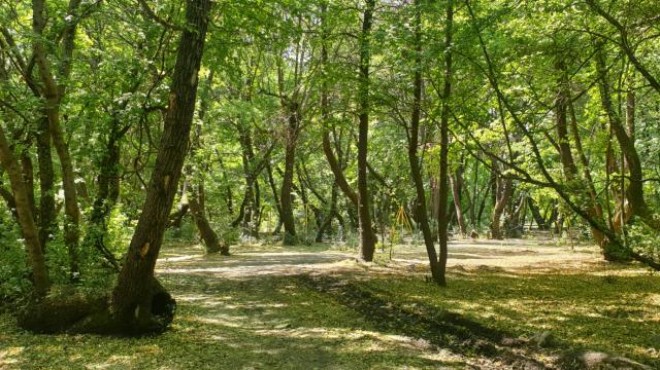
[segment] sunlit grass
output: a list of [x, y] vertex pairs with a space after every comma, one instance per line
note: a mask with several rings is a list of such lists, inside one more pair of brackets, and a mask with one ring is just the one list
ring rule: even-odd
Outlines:
[[[593, 250], [565, 252], [564, 261], [583, 261], [578, 265], [560, 262], [557, 255], [548, 257], [550, 261], [537, 268], [532, 265], [549, 251], [522, 246], [497, 255], [497, 250], [467, 250], [463, 255], [477, 255], [477, 259], [454, 259], [450, 267], [449, 286], [442, 289], [424, 281], [428, 269], [419, 247], [396, 247], [393, 262], [387, 252], [379, 252], [378, 263], [360, 264], [347, 252], [314, 247], [313, 251], [255, 246], [234, 251], [233, 257], [204, 256], [200, 247], [178, 246], [164, 249], [159, 266], [160, 278], [177, 299], [178, 309], [172, 329], [161, 336], [142, 338], [113, 338], [90, 335], [35, 335], [19, 330], [10, 314], [0, 314], [0, 369], [397, 369], [423, 369], [481, 367], [495, 366], [479, 353], [457, 351], [434, 344], [424, 333], [404, 329], [405, 322], [382, 326], [367, 312], [348, 306], [342, 298], [304, 283], [297, 274], [329, 277], [334, 281], [350, 283], [402, 310], [424, 314], [430, 312], [453, 312], [486, 327], [520, 338], [528, 338], [541, 331], [550, 331], [556, 343], [549, 349], [540, 349], [535, 358], [545, 358], [564, 351], [583, 350], [603, 351], [657, 366], [660, 313], [659, 276], [632, 267], [604, 265], [593, 261]], [[530, 257], [529, 264], [509, 263], [513, 258]]]
[[420, 281], [420, 277], [407, 277], [403, 276], [371, 279], [367, 283], [378, 295], [388, 291], [387, 299], [399, 301], [405, 304], [420, 303], [427, 304], [440, 310], [447, 310], [464, 314], [481, 323], [517, 334], [523, 337], [530, 337], [539, 332], [550, 331], [562, 349], [578, 349], [607, 352], [660, 366], [658, 359], [660, 327], [660, 306], [657, 292], [660, 285], [660, 277], [623, 267], [618, 270], [607, 267], [590, 271], [574, 271], [561, 274], [514, 274], [483, 273], [475, 269], [472, 273], [451, 275], [449, 287], [440, 289]]

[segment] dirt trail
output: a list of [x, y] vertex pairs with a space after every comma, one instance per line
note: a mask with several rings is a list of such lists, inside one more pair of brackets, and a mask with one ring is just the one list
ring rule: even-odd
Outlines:
[[[246, 278], [258, 276], [288, 276], [309, 273], [321, 274], [325, 273], [360, 272], [366, 266], [376, 269], [382, 268], [418, 272], [422, 273], [427, 269], [428, 261], [423, 246], [402, 245], [392, 248], [378, 249], [376, 259], [378, 263], [371, 265], [360, 265], [355, 263], [356, 251], [331, 249], [306, 251], [303, 246], [294, 251], [271, 246], [247, 246], [233, 248], [231, 259], [221, 256], [204, 256], [201, 248], [169, 248], [164, 250], [158, 264], [159, 271], [171, 274], [183, 273], [190, 274], [209, 274], [226, 278]], [[456, 241], [451, 243], [448, 261], [449, 270], [460, 271], [476, 269], [483, 270], [509, 270], [529, 273], [573, 269], [601, 262], [597, 249], [591, 246], [570, 247], [553, 245], [552, 240], [507, 240], [505, 241]]]

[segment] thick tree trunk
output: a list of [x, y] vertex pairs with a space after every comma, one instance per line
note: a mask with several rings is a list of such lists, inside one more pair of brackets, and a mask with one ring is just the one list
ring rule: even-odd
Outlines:
[[164, 128], [157, 157], [140, 217], [115, 288], [112, 293], [111, 311], [117, 324], [121, 326], [121, 331], [136, 334], [160, 330], [170, 322], [157, 322], [153, 309], [154, 297], [151, 292], [155, 264], [161, 247], [164, 232], [177, 188], [185, 157], [188, 151], [188, 143], [195, 106], [199, 72], [207, 28], [211, 0], [187, 0], [186, 5], [186, 26], [180, 38], [169, 97], [169, 106], [166, 114]]
[[32, 160], [26, 148], [21, 151], [20, 157], [20, 167], [22, 171], [23, 179], [26, 188], [28, 199], [33, 215], [36, 216], [37, 212], [35, 200], [34, 183], [34, 168]]
[[42, 247], [40, 246], [39, 233], [34, 218], [28, 194], [21, 169], [13, 154], [5, 135], [3, 127], [0, 124], [0, 163], [9, 176], [19, 222], [28, 254], [33, 277], [34, 288], [37, 298], [44, 297], [48, 292], [50, 284]]
[[375, 251], [376, 237], [372, 227], [370, 208], [370, 196], [368, 187], [367, 170], [368, 136], [369, 126], [370, 100], [369, 96], [370, 92], [370, 61], [371, 57], [370, 42], [374, 8], [375, 8], [375, 0], [365, 0], [366, 6], [363, 15], [362, 32], [360, 36], [360, 43], [359, 50], [360, 54], [359, 73], [359, 116], [358, 149], [357, 159], [358, 173], [357, 185], [358, 189], [358, 212], [360, 236], [360, 259], [366, 261], [372, 261]]
[[504, 235], [508, 238], [520, 238], [524, 230], [524, 213], [526, 210], [526, 201], [527, 197], [525, 194], [521, 194], [520, 199], [516, 202], [509, 202], [503, 223], [504, 227]]
[[555, 66], [560, 76], [557, 83], [558, 89], [557, 96], [555, 104], [556, 127], [560, 158], [564, 172], [565, 177], [568, 182], [573, 181], [577, 175], [578, 171], [572, 154], [568, 132], [568, 109], [570, 101], [568, 91], [568, 81], [566, 81], [566, 66], [559, 55]]

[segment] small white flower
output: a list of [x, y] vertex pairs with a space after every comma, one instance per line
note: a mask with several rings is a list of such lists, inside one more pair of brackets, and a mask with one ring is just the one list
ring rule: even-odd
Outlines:
[[73, 16], [70, 14], [69, 14], [64, 18], [66, 22], [71, 22], [73, 20]]

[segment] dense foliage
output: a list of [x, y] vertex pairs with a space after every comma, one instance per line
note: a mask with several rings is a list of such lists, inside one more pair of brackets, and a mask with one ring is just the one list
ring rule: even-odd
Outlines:
[[[342, 0], [215, 1], [207, 12], [208, 1], [132, 0], [0, 1], [0, 155], [2, 171], [0, 299], [25, 298], [30, 290], [43, 297], [53, 282], [109, 283], [113, 271], [123, 270], [115, 295], [117, 301], [138, 276], [151, 276], [165, 226], [173, 237], [199, 232], [208, 252], [228, 254], [230, 246], [273, 236], [285, 244], [309, 244], [322, 241], [360, 243], [360, 257], [371, 261], [376, 244], [395, 243], [405, 232], [426, 245], [434, 281], [444, 285], [447, 237], [521, 237], [530, 232], [547, 231], [564, 237], [587, 239], [599, 245], [606, 261], [637, 261], [660, 270], [660, 137], [657, 130], [660, 117], [660, 3], [653, 1], [552, 0], [527, 2], [510, 1]], [[186, 156], [184, 165], [170, 165], [168, 150]], [[177, 196], [168, 221], [161, 217]], [[179, 105], [185, 87], [190, 103]], [[198, 67], [190, 55], [202, 58]], [[135, 272], [127, 272], [133, 260]]]

